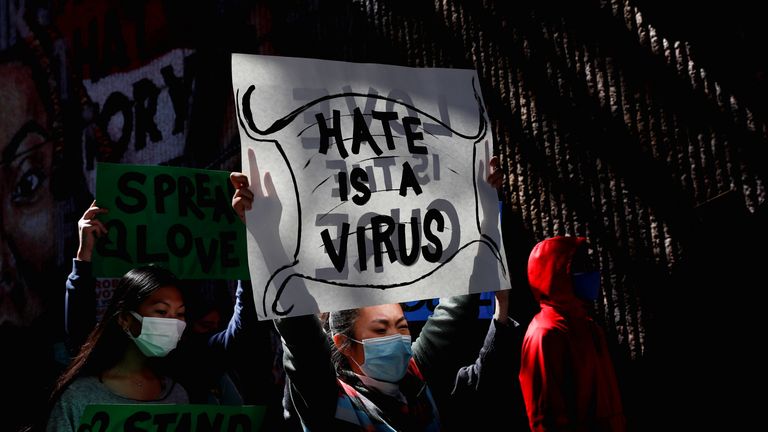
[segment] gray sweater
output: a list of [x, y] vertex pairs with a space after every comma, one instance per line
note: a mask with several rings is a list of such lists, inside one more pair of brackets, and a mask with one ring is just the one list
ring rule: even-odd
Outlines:
[[46, 430], [52, 432], [76, 431], [86, 406], [94, 404], [189, 404], [187, 393], [184, 388], [167, 377], [163, 378], [164, 391], [159, 399], [151, 401], [140, 401], [120, 396], [110, 391], [96, 376], [84, 376], [76, 379], [68, 386], [54, 406], [49, 417]]

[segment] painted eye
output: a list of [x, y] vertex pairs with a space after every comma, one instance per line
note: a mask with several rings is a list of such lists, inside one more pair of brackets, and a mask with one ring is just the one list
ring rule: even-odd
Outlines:
[[45, 175], [40, 169], [34, 168], [26, 171], [18, 181], [11, 196], [13, 203], [21, 204], [33, 202], [36, 194], [42, 185], [45, 179]]

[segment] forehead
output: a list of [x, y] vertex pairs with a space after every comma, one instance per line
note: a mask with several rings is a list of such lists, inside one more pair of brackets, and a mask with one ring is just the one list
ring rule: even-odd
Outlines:
[[10, 114], [15, 112], [26, 115], [34, 114], [37, 112], [33, 108], [42, 104], [39, 94], [33, 80], [31, 68], [20, 63], [8, 63], [4, 64], [0, 64], [0, 94], [3, 98], [4, 103], [0, 105], [0, 112]]
[[24, 125], [32, 120], [42, 128], [46, 127], [47, 122], [45, 108], [32, 79], [32, 73], [30, 68], [19, 63], [0, 64], [0, 98], [2, 102], [0, 106], [0, 152], [5, 148]]
[[394, 323], [404, 315], [402, 308], [398, 303], [391, 304], [379, 305], [360, 308], [358, 319], [358, 323], [367, 324], [373, 321], [380, 320], [386, 320]]
[[173, 306], [178, 306], [183, 304], [183, 297], [180, 291], [176, 286], [162, 286], [156, 290], [142, 302], [140, 306], [149, 306], [161, 302], [167, 303]]

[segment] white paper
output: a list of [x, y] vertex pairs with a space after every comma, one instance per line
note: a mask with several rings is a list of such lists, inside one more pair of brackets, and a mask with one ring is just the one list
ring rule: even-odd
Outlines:
[[[281, 57], [234, 54], [232, 60], [234, 93], [242, 147], [243, 170], [249, 177], [255, 197], [252, 211], [247, 212], [248, 261], [259, 319], [263, 319], [503, 289], [509, 288], [500, 232], [496, 191], [484, 181], [493, 144], [475, 70], [414, 68]], [[321, 128], [316, 115], [323, 117], [327, 136], [325, 153], [321, 152]], [[336, 128], [342, 133], [343, 149], [335, 142]], [[381, 265], [376, 265], [373, 251], [378, 244]], [[342, 238], [343, 224], [348, 224], [348, 236]], [[346, 192], [338, 179], [346, 177]], [[389, 240], [394, 262], [390, 258]]]

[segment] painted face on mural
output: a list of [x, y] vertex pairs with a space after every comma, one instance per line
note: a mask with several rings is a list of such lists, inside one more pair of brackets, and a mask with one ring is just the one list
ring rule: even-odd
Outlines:
[[2, 160], [0, 167], [0, 255], [0, 324], [26, 325], [40, 315], [43, 306], [41, 292], [42, 287], [36, 281], [53, 269], [53, 198], [50, 185], [52, 166], [53, 147], [49, 133], [47, 112], [33, 80], [31, 68], [20, 63], [0, 64], [0, 96], [4, 102], [0, 106], [0, 156]]

